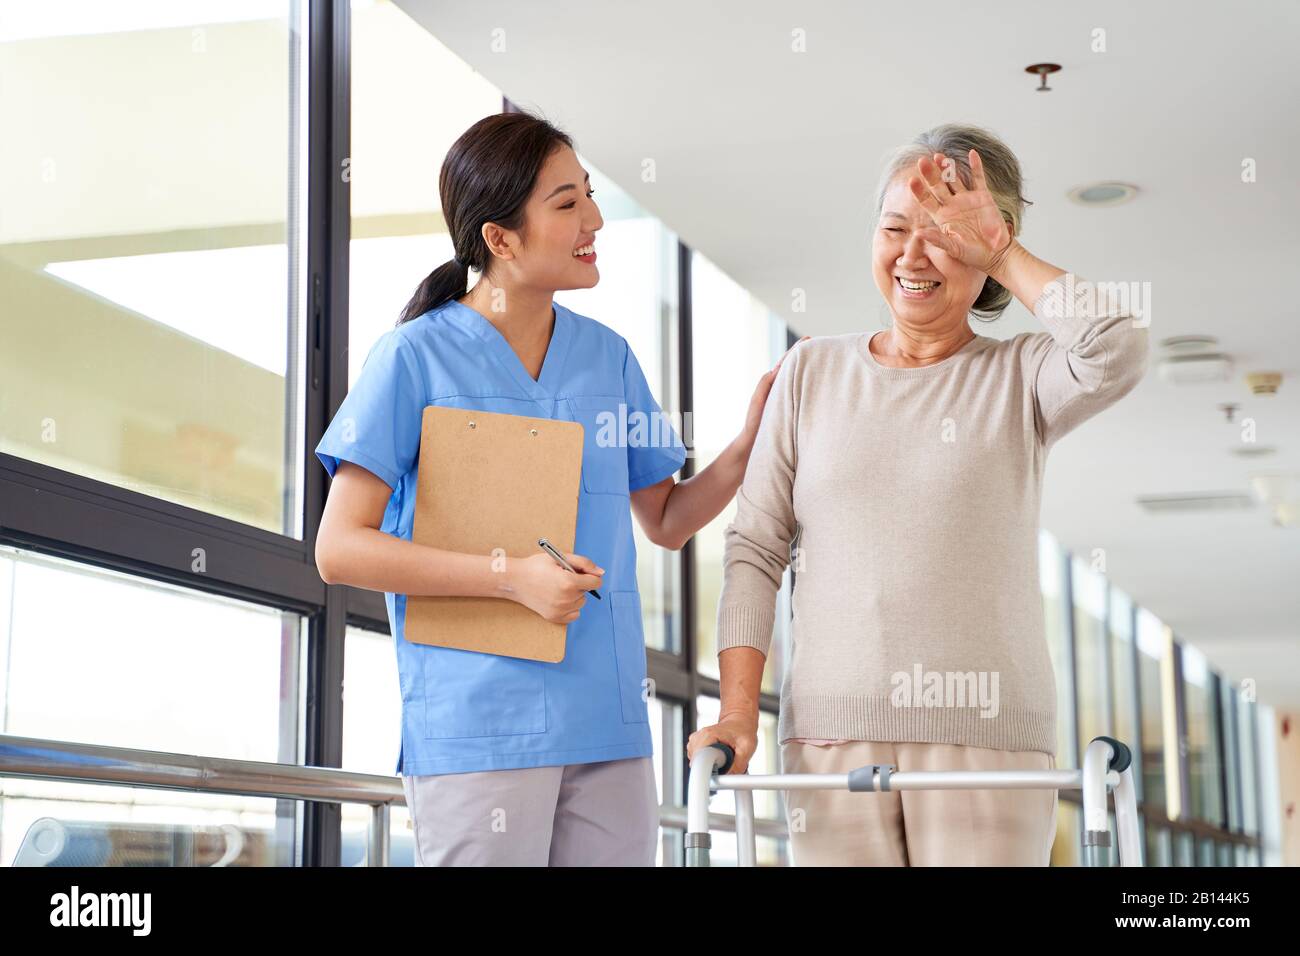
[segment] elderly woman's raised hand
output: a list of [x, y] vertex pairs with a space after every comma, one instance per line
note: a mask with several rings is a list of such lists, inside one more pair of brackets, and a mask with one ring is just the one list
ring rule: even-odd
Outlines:
[[987, 274], [995, 273], [1011, 247], [1013, 238], [988, 188], [978, 151], [971, 149], [968, 153], [972, 180], [970, 188], [965, 185], [953, 160], [939, 152], [917, 161], [918, 175], [909, 179], [909, 189], [935, 225], [918, 231], [923, 240], [940, 248], [950, 256]]

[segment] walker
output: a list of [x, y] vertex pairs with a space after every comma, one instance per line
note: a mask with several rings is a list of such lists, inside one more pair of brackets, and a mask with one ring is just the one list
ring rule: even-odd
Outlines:
[[1143, 866], [1130, 749], [1112, 737], [1098, 736], [1087, 745], [1081, 770], [1012, 771], [926, 771], [898, 772], [890, 765], [865, 765], [846, 774], [805, 774], [725, 775], [735, 759], [732, 747], [719, 741], [697, 751], [691, 762], [688, 789], [688, 823], [685, 838], [685, 865], [710, 866], [709, 797], [714, 790], [735, 790], [738, 865], [755, 866], [756, 850], [753, 797], [754, 790], [841, 789], [858, 792], [947, 789], [1082, 789], [1084, 828], [1082, 842], [1085, 866], [1108, 866], [1111, 841], [1106, 792], [1113, 789], [1120, 866]]

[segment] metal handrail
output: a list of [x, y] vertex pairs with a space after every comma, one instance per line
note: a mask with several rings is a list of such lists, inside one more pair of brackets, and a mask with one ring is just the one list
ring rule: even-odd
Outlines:
[[[370, 804], [367, 866], [389, 866], [391, 806], [406, 806], [405, 793], [400, 778], [324, 768], [153, 751], [0, 734], [0, 777], [20, 777], [69, 782], [90, 783], [321, 802]], [[686, 809], [666, 806], [660, 809], [661, 825], [686, 829]], [[785, 837], [786, 829], [784, 822], [757, 820], [755, 825], [758, 834]], [[736, 817], [717, 813], [709, 815], [710, 825], [719, 830], [735, 830]]]
[[390, 810], [393, 805], [406, 805], [401, 779], [335, 769], [141, 750], [0, 734], [0, 776], [153, 788], [332, 803], [359, 803], [371, 806], [367, 845], [367, 865], [388, 866]]

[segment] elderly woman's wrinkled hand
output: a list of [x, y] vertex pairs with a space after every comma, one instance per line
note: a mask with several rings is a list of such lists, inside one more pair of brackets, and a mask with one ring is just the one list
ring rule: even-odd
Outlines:
[[933, 227], [918, 231], [925, 241], [940, 248], [950, 256], [987, 274], [996, 274], [1010, 249], [1014, 239], [987, 185], [981, 160], [977, 151], [969, 150], [971, 184], [969, 189], [958, 174], [956, 161], [940, 153], [917, 160], [918, 175], [911, 178], [908, 183], [910, 191], [934, 223]]

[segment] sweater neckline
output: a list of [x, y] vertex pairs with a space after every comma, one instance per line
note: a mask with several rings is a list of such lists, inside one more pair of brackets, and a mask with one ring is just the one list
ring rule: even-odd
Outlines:
[[983, 347], [983, 343], [990, 341], [988, 337], [976, 333], [974, 338], [951, 355], [935, 363], [917, 367], [900, 367], [886, 366], [880, 363], [871, 352], [869, 345], [871, 338], [888, 330], [879, 330], [875, 332], [864, 332], [858, 337], [857, 348], [867, 366], [872, 372], [893, 377], [904, 377], [927, 374], [946, 367], [963, 355]]

